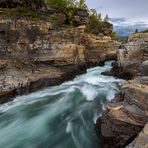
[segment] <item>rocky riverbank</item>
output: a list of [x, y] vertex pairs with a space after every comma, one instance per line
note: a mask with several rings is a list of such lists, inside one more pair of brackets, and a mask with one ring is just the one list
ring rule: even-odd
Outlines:
[[118, 61], [114, 65], [114, 70], [110, 73], [123, 78], [131, 79], [121, 87], [121, 91], [112, 101], [107, 107], [107, 110], [104, 112], [102, 117], [98, 119], [96, 126], [97, 127], [97, 131], [101, 132], [102, 137], [106, 148], [121, 148], [126, 146], [129, 148], [144, 148], [148, 147], [148, 130], [147, 126], [148, 118], [148, 53], [148, 33], [138, 33], [130, 36], [129, 37], [128, 43], [124, 44], [123, 49], [119, 49], [118, 56]]

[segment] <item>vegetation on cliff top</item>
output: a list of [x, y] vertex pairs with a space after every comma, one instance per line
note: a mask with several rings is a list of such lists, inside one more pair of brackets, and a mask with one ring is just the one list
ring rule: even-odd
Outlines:
[[79, 8], [87, 11], [89, 15], [88, 16], [88, 20], [86, 24], [86, 32], [96, 34], [101, 34], [110, 36], [115, 39], [116, 38], [116, 34], [117, 33], [113, 32], [113, 26], [110, 22], [109, 24], [109, 19], [108, 15], [103, 19], [102, 20], [101, 13], [96, 13], [98, 12], [94, 9], [89, 10], [87, 5], [85, 1], [86, 0], [78, 0], [80, 1], [72, 0], [59, 0], [61, 1], [53, 0], [45, 0], [45, 3], [50, 7], [60, 11], [64, 11], [65, 15], [66, 13], [67, 19], [69, 24], [74, 25], [74, 19], [73, 19], [75, 14], [75, 10]]
[[[113, 25], [109, 22], [109, 18], [107, 15], [103, 20], [100, 13], [93, 9], [89, 10], [85, 0], [78, 0], [80, 1], [74, 0], [22, 0], [18, 1], [12, 0], [12, 2], [8, 2], [7, 0], [4, 0], [4, 2], [0, 2], [0, 7], [3, 8], [15, 8], [13, 15], [21, 16], [21, 15], [34, 21], [44, 20], [46, 19], [60, 22], [64, 22], [60, 20], [64, 19], [61, 17], [60, 19], [59, 15], [56, 14], [59, 13], [63, 13], [66, 17], [65, 21], [64, 23], [72, 26], [76, 26], [81, 25], [77, 22], [76, 21], [78, 17], [80, 23], [83, 24], [81, 19], [85, 18], [82, 15], [81, 18], [80, 18], [78, 13], [84, 11], [84, 12], [86, 15], [85, 17], [87, 17], [86, 22], [84, 20], [86, 27], [86, 32], [94, 34], [101, 34], [105, 35], [110, 36], [115, 39], [116, 38], [116, 34], [117, 33], [113, 32]], [[54, 11], [53, 14], [47, 14], [48, 10], [50, 10]], [[42, 14], [42, 9], [45, 12], [43, 13]]]
[[61, 1], [53, 0], [45, 0], [45, 3], [52, 8], [53, 8], [64, 11], [68, 11], [69, 9], [76, 8], [86, 9], [87, 11], [88, 8], [86, 3], [85, 0], [78, 0], [80, 1], [72, 0], [59, 0]]
[[93, 34], [97, 34], [102, 33], [104, 35], [108, 35], [112, 36], [116, 34], [113, 34], [113, 26], [110, 22], [109, 24], [109, 19], [107, 14], [106, 17], [103, 19], [102, 20], [101, 13], [98, 14], [96, 10], [94, 9], [91, 10], [89, 10], [89, 13], [88, 22], [86, 26], [86, 32], [93, 33]]

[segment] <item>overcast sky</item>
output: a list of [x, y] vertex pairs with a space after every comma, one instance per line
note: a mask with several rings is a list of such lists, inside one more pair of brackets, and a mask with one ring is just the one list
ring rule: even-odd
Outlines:
[[97, 9], [97, 11], [103, 14], [104, 17], [107, 13], [115, 27], [115, 29], [121, 29], [126, 28], [129, 30], [127, 31], [137, 28], [140, 30], [143, 29], [148, 28], [148, 0], [86, 0], [87, 4], [88, 4], [89, 8], [93, 8]]

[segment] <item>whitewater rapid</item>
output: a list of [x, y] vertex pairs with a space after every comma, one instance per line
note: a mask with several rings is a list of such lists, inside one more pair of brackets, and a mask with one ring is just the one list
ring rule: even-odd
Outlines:
[[46, 89], [27, 95], [16, 97], [13, 101], [0, 105], [0, 148], [97, 148], [101, 148], [101, 144], [97, 136], [94, 128], [94, 124], [96, 120], [102, 113], [105, 110], [107, 102], [114, 98], [115, 94], [119, 91], [119, 87], [125, 80], [115, 78], [111, 76], [107, 76], [101, 75], [102, 72], [111, 70], [111, 61], [107, 61], [103, 67], [97, 67], [88, 69], [86, 74], [81, 75], [76, 77], [74, 80], [66, 82], [58, 86], [50, 87]]

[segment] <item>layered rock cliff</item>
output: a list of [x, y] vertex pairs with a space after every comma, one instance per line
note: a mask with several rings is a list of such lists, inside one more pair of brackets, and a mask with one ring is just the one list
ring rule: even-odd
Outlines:
[[[134, 34], [130, 36], [128, 42], [118, 52], [118, 60], [116, 64], [113, 64], [117, 67], [113, 69], [117, 76], [124, 77], [129, 77], [133, 79], [124, 84], [121, 88], [121, 92], [114, 98], [110, 104], [108, 104], [107, 109], [103, 114], [102, 118], [98, 120], [97, 125], [97, 129], [100, 129], [101, 131], [102, 137], [107, 148], [115, 147], [120, 148], [124, 147], [131, 142], [133, 143], [126, 147], [140, 148], [147, 147], [148, 139], [147, 130], [147, 126], [148, 118], [148, 64], [147, 57], [148, 45], [147, 40], [148, 34], [144, 34], [138, 33], [139, 34]], [[139, 134], [140, 130], [142, 132]], [[101, 125], [101, 129], [100, 128]]]
[[128, 42], [132, 42], [143, 41], [148, 42], [148, 33], [137, 33], [129, 35], [128, 40]]
[[[64, 14], [56, 13], [56, 17], [61, 17], [61, 22], [54, 19], [52, 15], [52, 19], [48, 19], [42, 14], [38, 20], [26, 17], [16, 14], [16, 9], [11, 9], [1, 8], [0, 11], [0, 92], [0, 101], [4, 102], [11, 97], [18, 95], [24, 94], [46, 86], [56, 85], [62, 82], [71, 78], [77, 74], [85, 72], [87, 65], [92, 64], [92, 65], [99, 64], [99, 62], [109, 59], [115, 59], [119, 44], [111, 39], [110, 37], [101, 37], [90, 34], [84, 32], [85, 26], [73, 27], [68, 26], [64, 24], [65, 20]], [[88, 20], [84, 18], [84, 13], [76, 13], [76, 16], [80, 16], [79, 18], [83, 17], [83, 20]]]

